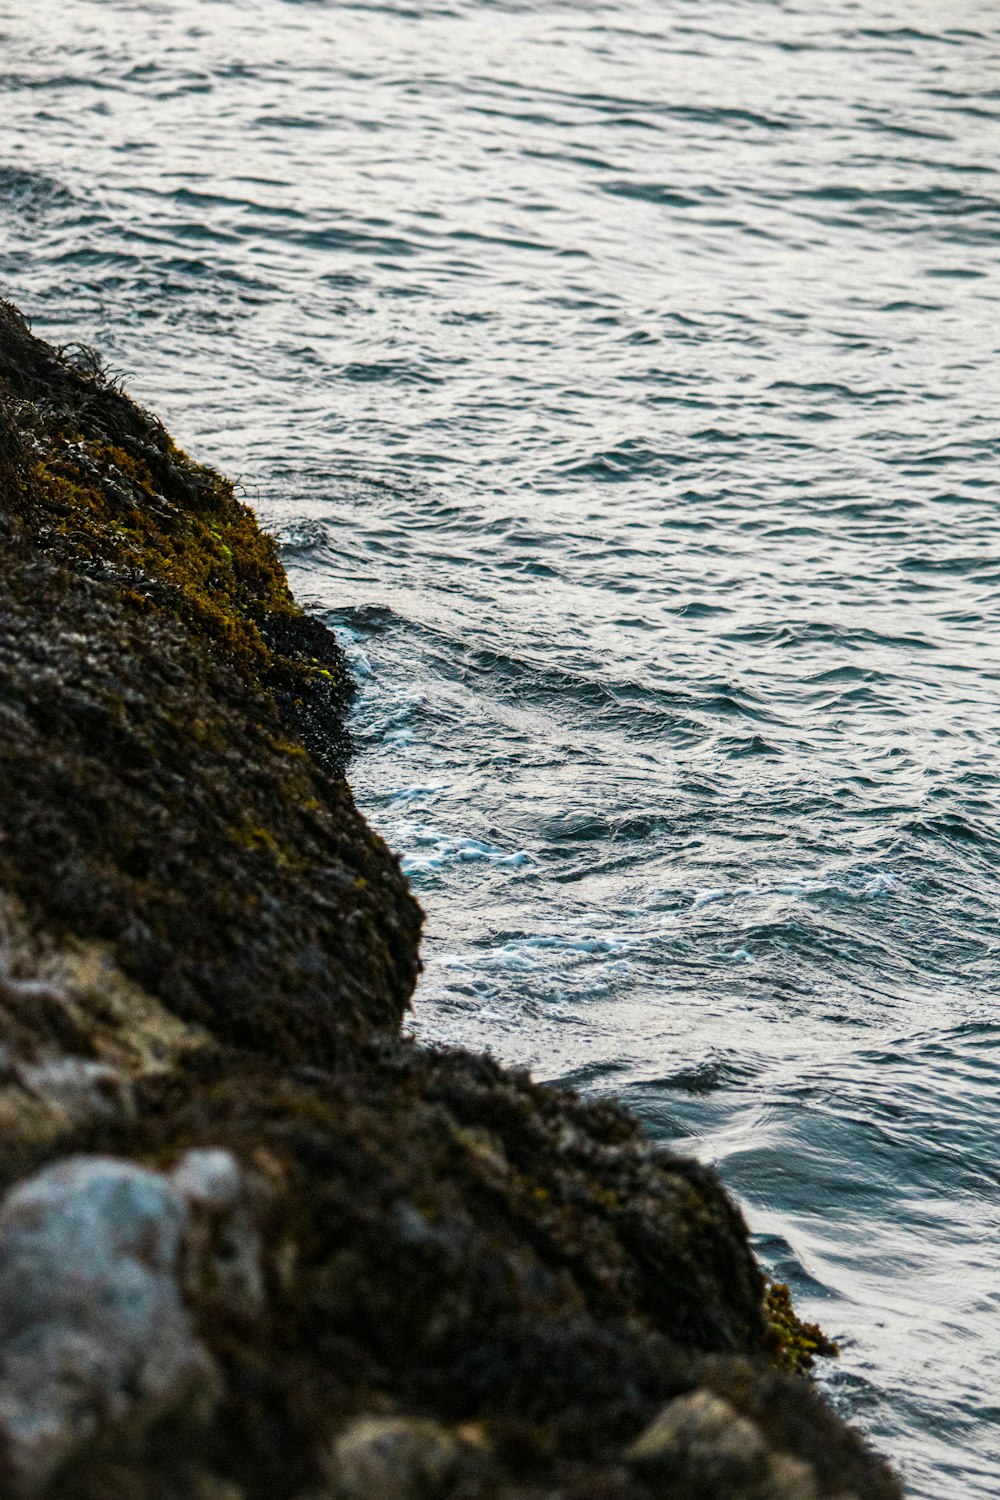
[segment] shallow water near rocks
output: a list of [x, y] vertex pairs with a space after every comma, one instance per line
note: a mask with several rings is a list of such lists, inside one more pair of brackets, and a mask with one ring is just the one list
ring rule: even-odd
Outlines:
[[412, 1023], [418, 1036], [470, 1045], [637, 1108], [657, 1136], [715, 1163], [744, 1206], [763, 1260], [844, 1348], [822, 1377], [837, 1403], [899, 1463], [915, 1497], [995, 1496], [1000, 1490], [997, 1106], [1000, 657], [1000, 380], [1000, 20], [988, 0], [704, 0], [339, 2], [0, 0], [0, 282], [49, 338], [90, 340], [194, 452], [235, 473], [280, 540], [295, 589], [340, 630], [360, 681], [354, 782], [360, 803], [401, 854], [428, 913], [426, 964]]

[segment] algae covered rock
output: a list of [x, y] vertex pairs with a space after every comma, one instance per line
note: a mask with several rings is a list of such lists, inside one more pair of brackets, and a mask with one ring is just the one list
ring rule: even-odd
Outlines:
[[420, 912], [391, 853], [360, 817], [344, 778], [350, 684], [333, 634], [294, 605], [271, 543], [222, 477], [194, 463], [85, 356], [66, 357], [32, 336], [15, 309], [0, 303], [0, 1184], [0, 1465], [8, 1494], [69, 1500], [350, 1500], [363, 1495], [439, 1500], [634, 1500], [714, 1494], [732, 1500], [895, 1500], [899, 1484], [793, 1368], [824, 1347], [759, 1273], [742, 1218], [710, 1170], [652, 1145], [624, 1109], [538, 1084], [481, 1056], [423, 1049], [397, 1034], [417, 973]]
[[341, 774], [346, 745], [343, 712], [350, 690], [334, 635], [296, 610], [272, 545], [221, 477], [186, 460], [159, 426], [109, 383], [72, 365], [30, 334], [14, 310], [0, 303], [0, 880], [62, 931], [111, 943], [121, 967], [176, 1012], [234, 1040], [286, 1057], [327, 1055], [342, 1034], [397, 1024], [415, 981], [419, 912], [391, 855], [360, 819]]

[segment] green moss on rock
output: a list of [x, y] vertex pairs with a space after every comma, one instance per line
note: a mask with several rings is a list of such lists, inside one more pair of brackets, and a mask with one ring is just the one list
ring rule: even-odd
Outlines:
[[221, 478], [184, 458], [156, 422], [98, 376], [77, 369], [31, 335], [13, 310], [0, 304], [0, 511], [6, 518], [0, 573], [0, 879], [53, 922], [78, 936], [112, 941], [124, 969], [184, 1016], [282, 1059], [327, 1057], [341, 1035], [397, 1024], [415, 981], [420, 914], [390, 853], [359, 817], [342, 776], [348, 677], [333, 634], [294, 606], [272, 544]]
[[803, 1321], [796, 1313], [788, 1286], [768, 1279], [765, 1290], [764, 1303], [768, 1326], [768, 1343], [776, 1366], [802, 1374], [811, 1369], [817, 1357], [835, 1357], [840, 1353], [837, 1344], [827, 1336], [819, 1325]]

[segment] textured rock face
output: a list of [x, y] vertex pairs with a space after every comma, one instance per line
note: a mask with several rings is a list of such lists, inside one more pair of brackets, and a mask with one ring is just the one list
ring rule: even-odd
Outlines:
[[185, 460], [158, 425], [114, 390], [72, 368], [29, 334], [13, 310], [0, 306], [0, 457], [0, 879], [62, 929], [112, 943], [119, 965], [174, 1010], [242, 1043], [315, 1061], [335, 1048], [340, 1036], [397, 1024], [415, 981], [419, 914], [395, 863], [359, 817], [341, 778], [347, 679], [333, 635], [295, 610], [274, 551], [223, 480]]
[[164, 1417], [195, 1427], [208, 1423], [222, 1389], [215, 1362], [194, 1333], [185, 1299], [197, 1303], [209, 1283], [215, 1298], [256, 1318], [264, 1302], [261, 1244], [248, 1206], [251, 1195], [235, 1158], [221, 1150], [188, 1152], [169, 1176], [109, 1157], [74, 1157], [58, 1162], [11, 1189], [0, 1205], [0, 1451], [8, 1493], [29, 1497], [42, 1494], [55, 1473], [102, 1428], [129, 1430], [133, 1438]]
[[539, 1086], [478, 1056], [423, 1051], [396, 1034], [416, 976], [419, 912], [391, 855], [358, 815], [343, 777], [348, 682], [333, 636], [295, 609], [272, 547], [222, 479], [180, 455], [160, 426], [88, 368], [62, 360], [0, 303], [0, 1490], [28, 1500], [382, 1500], [688, 1500], [892, 1500], [898, 1484], [798, 1375], [778, 1369], [822, 1342], [779, 1296], [768, 1299], [740, 1217], [711, 1172], [652, 1147], [623, 1110]]

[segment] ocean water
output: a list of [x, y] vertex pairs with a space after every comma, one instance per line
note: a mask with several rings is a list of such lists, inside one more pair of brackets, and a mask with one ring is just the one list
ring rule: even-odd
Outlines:
[[411, 1024], [420, 1037], [489, 1049], [546, 1077], [626, 1099], [659, 1137], [714, 1163], [743, 1204], [763, 1261], [843, 1345], [822, 1383], [927, 1500], [1000, 1494], [1000, 1103], [1000, 704], [1000, 14], [993, 0], [315, 0], [0, 0], [0, 283], [49, 338], [91, 342], [193, 452], [241, 476], [246, 495], [277, 534], [298, 595], [339, 629], [359, 679], [354, 787], [369, 816], [400, 852], [427, 911], [426, 965]]

